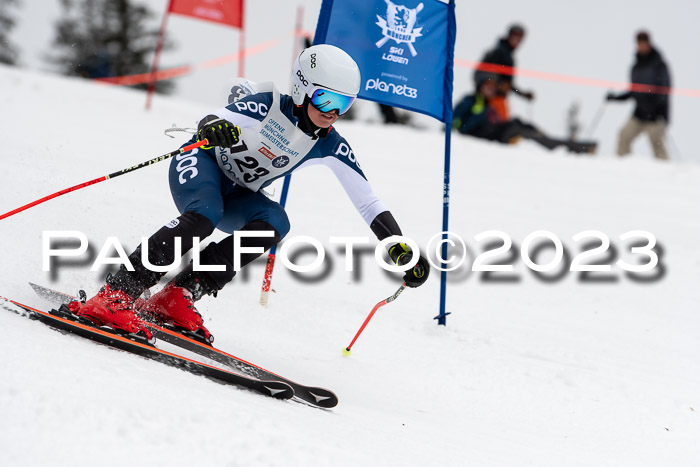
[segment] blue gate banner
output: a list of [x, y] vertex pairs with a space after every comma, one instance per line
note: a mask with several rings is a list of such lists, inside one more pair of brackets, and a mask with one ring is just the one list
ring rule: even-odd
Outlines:
[[326, 43], [340, 47], [353, 57], [358, 64], [362, 75], [361, 98], [426, 114], [445, 122], [451, 121], [452, 98], [452, 73], [455, 32], [454, 1], [442, 0], [323, 0], [316, 31], [314, 44]]

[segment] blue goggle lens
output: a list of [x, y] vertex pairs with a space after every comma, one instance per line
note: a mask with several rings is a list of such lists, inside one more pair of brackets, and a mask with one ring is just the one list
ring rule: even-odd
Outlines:
[[329, 112], [337, 109], [340, 115], [345, 114], [352, 105], [356, 98], [354, 97], [341, 94], [325, 89], [317, 89], [312, 95], [311, 100], [311, 104], [318, 110], [322, 112]]

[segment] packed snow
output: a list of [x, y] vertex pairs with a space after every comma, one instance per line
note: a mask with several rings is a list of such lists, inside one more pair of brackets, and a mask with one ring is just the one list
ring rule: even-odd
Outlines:
[[[426, 286], [405, 291], [397, 300], [379, 310], [347, 358], [340, 355], [374, 304], [393, 293], [401, 281], [377, 267], [371, 254], [374, 238], [328, 169], [314, 166], [294, 175], [287, 207], [293, 228], [288, 237], [311, 235], [327, 246], [326, 271], [297, 275], [277, 264], [268, 308], [258, 304], [264, 262], [255, 262], [215, 299], [207, 298], [198, 303], [218, 347], [302, 383], [332, 388], [341, 400], [334, 410], [322, 410], [222, 385], [188, 373], [58, 332], [1, 309], [0, 324], [5, 331], [0, 343], [0, 465], [295, 465], [696, 466], [700, 460], [699, 288], [700, 272], [700, 166], [658, 162], [643, 154], [620, 159], [607, 154], [579, 157], [526, 144], [503, 146], [454, 135], [450, 228], [467, 242], [467, 263], [448, 277], [447, 327], [437, 326], [439, 274], [434, 270]], [[4, 132], [1, 213], [43, 196], [177, 149], [187, 136], [169, 139], [162, 130], [175, 125], [190, 126], [213, 109], [170, 98], [158, 98], [151, 113], [144, 112], [142, 93], [0, 66], [0, 127]], [[32, 281], [74, 294], [81, 287], [91, 295], [99, 289], [106, 271], [90, 272], [91, 262], [108, 237], [116, 236], [128, 250], [178, 214], [167, 189], [167, 161], [72, 193], [0, 221], [0, 295], [39, 307], [47, 306], [26, 284]], [[391, 209], [405, 233], [424, 247], [441, 228], [443, 132], [372, 125], [360, 122], [338, 123], [377, 193]], [[566, 246], [565, 266], [537, 277], [525, 264], [518, 250], [528, 234], [539, 229], [553, 232]], [[42, 231], [83, 231], [90, 240], [91, 253], [42, 272]], [[583, 248], [571, 237], [589, 229], [607, 234], [616, 253], [597, 255], [591, 262], [613, 264], [612, 271], [584, 276], [565, 267]], [[515, 272], [490, 274], [469, 271], [474, 259], [492, 239], [476, 242], [476, 234], [497, 229], [514, 239], [513, 252], [497, 259], [514, 264]], [[645, 262], [620, 235], [633, 230], [647, 230], [659, 240], [660, 263], [651, 273], [629, 275], [613, 263], [620, 257], [631, 263]], [[344, 255], [328, 242], [331, 236], [369, 236], [373, 241], [358, 259], [359, 274], [346, 273]], [[534, 259], [542, 265], [554, 256], [547, 247]], [[297, 261], [310, 262], [313, 256], [305, 253]]]

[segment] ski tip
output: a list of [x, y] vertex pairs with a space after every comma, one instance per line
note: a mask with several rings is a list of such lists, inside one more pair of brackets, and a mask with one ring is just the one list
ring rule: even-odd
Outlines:
[[265, 381], [261, 382], [261, 386], [267, 391], [269, 391], [269, 395], [274, 398], [281, 399], [291, 399], [295, 394], [293, 388], [287, 384], [283, 382], [277, 381]]
[[313, 387], [309, 387], [306, 392], [313, 398], [313, 401], [310, 397], [307, 401], [318, 407], [325, 408], [332, 408], [338, 405], [339, 400], [335, 393], [327, 389], [323, 388]]

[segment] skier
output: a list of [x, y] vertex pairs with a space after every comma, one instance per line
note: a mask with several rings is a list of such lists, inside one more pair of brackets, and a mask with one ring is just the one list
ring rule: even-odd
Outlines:
[[497, 96], [497, 78], [492, 75], [483, 75], [474, 94], [465, 96], [457, 105], [454, 110], [453, 127], [461, 133], [506, 144], [512, 144], [520, 138], [530, 139], [551, 150], [561, 146], [566, 147], [570, 152], [579, 153], [594, 153], [598, 144], [592, 141], [587, 142], [563, 140], [550, 137], [533, 125], [516, 118], [502, 121], [498, 113], [491, 105], [492, 100]]
[[[354, 60], [341, 49], [330, 45], [317, 45], [304, 50], [293, 66], [291, 96], [280, 94], [271, 82], [257, 85], [254, 91], [248, 85], [236, 89], [246, 97], [230, 96], [228, 105], [200, 121], [197, 134], [187, 144], [206, 139], [209, 145], [179, 156], [170, 163], [169, 180], [173, 199], [181, 215], [161, 228], [129, 256], [133, 271], [122, 265], [116, 273], [107, 277], [106, 283], [97, 294], [77, 309], [76, 313], [98, 324], [133, 332], [142, 331], [151, 338], [139, 314], [150, 316], [160, 322], [174, 325], [197, 334], [209, 341], [213, 340], [194, 304], [205, 295], [216, 295], [234, 276], [234, 236], [230, 235], [218, 242], [211, 242], [200, 254], [202, 264], [220, 267], [215, 271], [198, 271], [191, 263], [163, 288], [144, 303], [139, 298], [145, 290], [157, 284], [165, 273], [153, 271], [142, 263], [142, 248], [150, 265], [166, 266], [193, 247], [193, 237], [206, 238], [217, 228], [229, 234], [235, 231], [266, 231], [270, 236], [242, 237], [240, 247], [269, 249], [288, 234], [290, 226], [285, 209], [259, 191], [275, 180], [297, 169], [323, 163], [332, 170], [356, 208], [379, 240], [402, 234], [398, 224], [386, 206], [375, 196], [348, 143], [332, 126], [352, 105], [360, 88], [360, 71]], [[416, 265], [405, 272], [404, 281], [408, 287], [417, 287], [426, 282], [430, 267], [425, 257], [420, 256]], [[406, 244], [399, 243], [389, 246], [389, 256], [398, 266], [407, 264], [414, 254]], [[261, 254], [244, 252], [240, 255], [242, 268]], [[181, 250], [175, 247], [177, 237], [181, 240]]]

